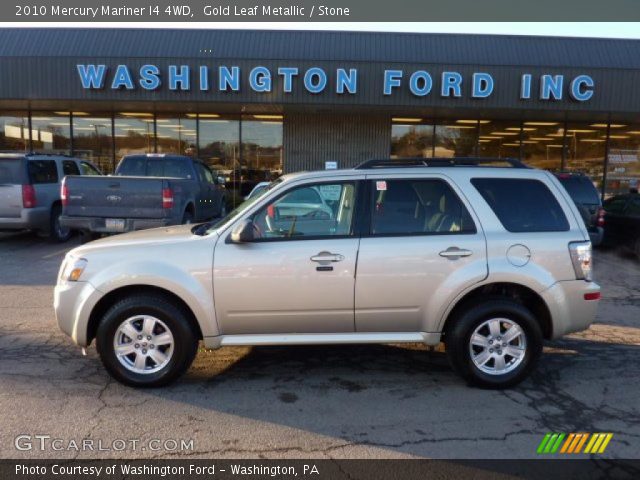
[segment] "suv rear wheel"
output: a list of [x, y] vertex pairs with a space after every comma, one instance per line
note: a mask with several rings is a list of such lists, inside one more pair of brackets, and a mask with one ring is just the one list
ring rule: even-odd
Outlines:
[[104, 315], [97, 330], [96, 343], [98, 352], [105, 367], [114, 378], [124, 384], [136, 387], [155, 387], [168, 384], [184, 373], [192, 363], [197, 351], [198, 342], [197, 337], [186, 314], [174, 303], [158, 295], [133, 295], [117, 302]]
[[498, 297], [487, 299], [464, 310], [450, 320], [450, 326], [445, 335], [445, 340], [447, 355], [453, 368], [471, 384], [487, 388], [506, 388], [518, 384], [528, 376], [535, 366], [541, 354], [543, 338], [540, 326], [533, 315], [526, 307], [512, 300]]

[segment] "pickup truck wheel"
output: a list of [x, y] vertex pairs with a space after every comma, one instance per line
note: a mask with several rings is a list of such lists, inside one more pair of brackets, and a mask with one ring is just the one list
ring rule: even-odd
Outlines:
[[450, 320], [450, 325], [445, 334], [445, 343], [448, 358], [454, 370], [467, 380], [470, 384], [486, 388], [506, 388], [518, 384], [528, 376], [535, 366], [542, 352], [543, 337], [540, 326], [531, 312], [521, 304], [501, 297], [485, 299], [481, 303], [472, 305]]
[[223, 197], [221, 200], [221, 204], [219, 213], [218, 217], [221, 218], [222, 218], [226, 217], [227, 213], [227, 202], [226, 198]]
[[124, 384], [135, 387], [156, 387], [165, 385], [175, 380], [189, 368], [197, 352], [198, 340], [189, 320], [181, 308], [161, 296], [153, 295], [134, 295], [121, 300], [108, 309], [99, 324], [96, 337], [97, 350], [106, 369], [115, 379]]
[[55, 205], [52, 209], [51, 213], [50, 224], [50, 237], [52, 241], [59, 242], [65, 242], [69, 240], [72, 235], [72, 232], [70, 228], [65, 227], [60, 224], [60, 218], [62, 215], [62, 207], [59, 205]]
[[183, 226], [184, 225], [192, 224], [194, 219], [192, 213], [188, 211], [185, 211], [183, 215], [182, 222]]

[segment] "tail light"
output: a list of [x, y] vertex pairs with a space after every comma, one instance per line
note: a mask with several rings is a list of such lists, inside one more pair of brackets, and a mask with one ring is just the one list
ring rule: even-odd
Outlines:
[[603, 208], [599, 208], [597, 214], [597, 219], [596, 223], [598, 227], [604, 227], [605, 223], [605, 211]]
[[169, 209], [173, 208], [174, 203], [174, 199], [173, 192], [171, 188], [164, 188], [162, 191], [162, 207], [165, 209]]
[[61, 202], [62, 206], [67, 206], [68, 204], [69, 199], [68, 192], [68, 188], [66, 184], [66, 177], [62, 181], [60, 194]]
[[569, 250], [574, 270], [576, 275], [576, 279], [583, 279], [587, 281], [592, 281], [592, 251], [591, 242], [587, 241], [585, 242], [573, 242], [569, 243]]
[[33, 185], [25, 184], [22, 187], [22, 199], [24, 208], [32, 208], [36, 207], [37, 203], [36, 194]]

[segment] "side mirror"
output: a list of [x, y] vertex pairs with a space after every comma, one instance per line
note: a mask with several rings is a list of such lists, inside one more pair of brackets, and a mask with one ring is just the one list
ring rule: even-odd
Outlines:
[[241, 221], [234, 227], [230, 236], [231, 243], [241, 243], [252, 242], [254, 239], [254, 226], [252, 221], [248, 219], [245, 219]]
[[217, 183], [224, 186], [226, 182], [225, 177], [221, 176], [218, 176], [217, 179]]

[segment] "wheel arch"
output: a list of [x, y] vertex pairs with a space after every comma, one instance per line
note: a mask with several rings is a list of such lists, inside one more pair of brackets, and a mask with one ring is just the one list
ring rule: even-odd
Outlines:
[[442, 331], [445, 335], [453, 320], [460, 312], [469, 308], [489, 295], [494, 296], [500, 296], [517, 302], [529, 309], [538, 321], [544, 338], [551, 339], [553, 335], [553, 326], [550, 311], [545, 301], [540, 295], [530, 288], [521, 284], [506, 282], [496, 282], [479, 286], [468, 292], [458, 300], [450, 310], [444, 321]]

